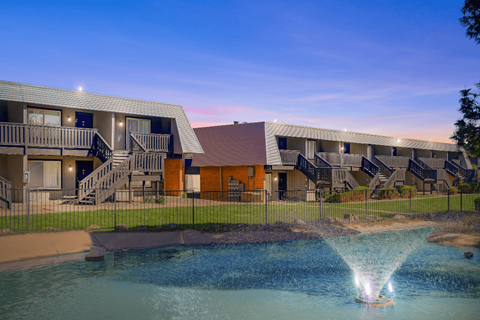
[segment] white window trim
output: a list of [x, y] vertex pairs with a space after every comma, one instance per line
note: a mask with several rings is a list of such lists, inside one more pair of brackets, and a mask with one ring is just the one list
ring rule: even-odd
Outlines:
[[60, 186], [58, 187], [45, 188], [45, 170], [44, 172], [43, 183], [43, 187], [33, 187], [35, 188], [42, 189], [46, 189], [50, 190], [51, 189], [60, 190], [62, 187], [62, 163], [61, 161], [53, 160], [28, 160], [28, 167], [30, 172], [31, 172], [30, 167], [30, 163], [42, 163], [55, 162], [60, 163]]

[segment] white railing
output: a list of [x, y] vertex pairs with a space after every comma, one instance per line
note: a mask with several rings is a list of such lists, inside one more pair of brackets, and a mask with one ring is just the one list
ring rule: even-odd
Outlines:
[[281, 159], [283, 165], [297, 165], [298, 160], [298, 156], [300, 153], [300, 151], [296, 150], [279, 150]]
[[130, 133], [147, 152], [171, 152], [171, 142], [172, 136], [168, 134], [164, 134], [142, 133]]
[[332, 165], [336, 166], [340, 166], [361, 167], [362, 165], [362, 161], [363, 155], [351, 154], [346, 154], [327, 152], [318, 152], [317, 155]]

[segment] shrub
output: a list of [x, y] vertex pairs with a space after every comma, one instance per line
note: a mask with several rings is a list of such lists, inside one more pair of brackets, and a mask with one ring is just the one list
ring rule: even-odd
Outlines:
[[157, 203], [162, 204], [165, 202], [165, 198], [162, 196], [158, 197], [155, 199], [156, 204]]
[[371, 190], [369, 187], [365, 187], [361, 186], [346, 192], [342, 193], [336, 193], [331, 195], [327, 197], [326, 202], [336, 203], [347, 202], [365, 201], [368, 196], [369, 193], [364, 191], [367, 190]]
[[413, 198], [417, 195], [417, 190], [416, 188], [412, 186], [404, 185], [399, 191], [399, 196], [402, 198], [410, 198], [410, 195], [412, 199]]
[[153, 203], [153, 198], [149, 197], [147, 197], [144, 202], [147, 203]]
[[448, 194], [451, 195], [456, 195], [458, 190], [457, 187], [451, 187], [450, 189], [449, 187]]
[[478, 170], [478, 165], [476, 164], [472, 164], [472, 167], [474, 170]]
[[388, 187], [380, 189], [379, 196], [380, 199], [393, 199], [397, 198], [397, 194], [398, 194], [397, 190], [393, 187]]
[[186, 199], [188, 196], [186, 192], [183, 192], [182, 197], [184, 199]]
[[465, 183], [459, 184], [458, 188], [458, 192], [459, 191], [463, 193], [472, 193], [479, 192], [480, 190], [480, 183], [470, 182], [469, 183]]
[[480, 212], [480, 197], [479, 197], [475, 199], [474, 198], [475, 210]]

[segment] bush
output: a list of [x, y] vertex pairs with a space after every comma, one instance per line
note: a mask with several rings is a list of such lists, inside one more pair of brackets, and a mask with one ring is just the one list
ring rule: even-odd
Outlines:
[[457, 187], [451, 187], [450, 189], [449, 187], [448, 194], [451, 195], [456, 195], [458, 190]]
[[399, 191], [399, 196], [402, 198], [410, 198], [410, 195], [412, 199], [413, 198], [417, 195], [417, 190], [416, 188], [412, 186], [404, 185]]
[[326, 202], [337, 203], [348, 202], [365, 201], [369, 194], [369, 193], [364, 190], [372, 190], [368, 187], [365, 187], [361, 186], [346, 192], [342, 193], [336, 193], [331, 195], [327, 197]]
[[463, 193], [473, 193], [480, 192], [480, 183], [470, 182], [469, 183], [465, 183], [459, 184], [458, 188], [458, 192], [459, 191]]
[[188, 196], [186, 192], [183, 192], [182, 197], [184, 199], [186, 199]]
[[147, 197], [144, 202], [147, 203], [153, 203], [153, 198], [151, 197]]
[[397, 198], [398, 193], [396, 189], [393, 187], [388, 187], [380, 189], [379, 196], [380, 199], [393, 199]]
[[157, 203], [162, 204], [165, 202], [165, 198], [162, 196], [158, 197], [155, 199], [156, 204]]
[[475, 210], [480, 212], [480, 197], [479, 197], [475, 199], [474, 198]]

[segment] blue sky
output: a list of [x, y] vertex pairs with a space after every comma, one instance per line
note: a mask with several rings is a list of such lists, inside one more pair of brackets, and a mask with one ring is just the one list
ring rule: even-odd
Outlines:
[[463, 0], [386, 1], [382, 0], [248, 1], [0, 1], [0, 19], [2, 23], [0, 59], [0, 79], [76, 90], [80, 86], [90, 92], [183, 105], [193, 126], [223, 124], [235, 121], [273, 121], [327, 128], [448, 142], [458, 113], [459, 90], [480, 81], [480, 46], [465, 37], [465, 31], [458, 21]]

